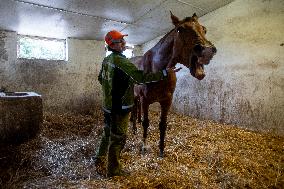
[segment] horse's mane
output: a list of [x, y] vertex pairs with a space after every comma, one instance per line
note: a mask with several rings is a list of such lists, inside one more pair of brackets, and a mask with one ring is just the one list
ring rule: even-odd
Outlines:
[[[175, 28], [171, 30], [159, 40], [159, 41], [153, 48], [163, 43], [168, 36], [169, 35], [175, 30]], [[187, 22], [193, 19], [192, 18], [192, 17], [187, 17], [183, 19], [180, 23], [181, 24], [185, 23], [183, 22]]]
[[164, 42], [169, 35], [175, 30], [173, 29], [170, 31], [160, 39], [158, 43], [152, 48], [155, 48], [157, 46], [163, 44], [161, 43], [165, 43]]

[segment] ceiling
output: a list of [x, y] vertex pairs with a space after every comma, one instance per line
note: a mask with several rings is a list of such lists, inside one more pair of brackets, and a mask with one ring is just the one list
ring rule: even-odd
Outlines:
[[115, 29], [130, 35], [126, 38], [128, 43], [135, 45], [142, 44], [159, 36], [164, 34], [173, 27], [170, 18], [170, 11], [181, 19], [187, 16], [191, 16], [194, 12], [200, 17], [225, 5], [234, 0], [22, 0], [0, 0], [0, 30], [6, 30], [15, 31], [20, 34], [27, 35], [56, 38], [64, 39], [69, 37], [73, 38], [103, 40], [105, 33], [110, 30]]

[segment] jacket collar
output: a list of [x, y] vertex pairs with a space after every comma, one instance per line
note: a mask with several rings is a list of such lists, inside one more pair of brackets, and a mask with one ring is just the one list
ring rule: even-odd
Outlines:
[[121, 56], [126, 58], [126, 56], [122, 54], [123, 53], [112, 49], [111, 48], [112, 54]]

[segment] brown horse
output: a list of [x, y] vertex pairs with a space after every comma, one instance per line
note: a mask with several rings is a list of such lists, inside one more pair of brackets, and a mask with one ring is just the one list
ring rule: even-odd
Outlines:
[[[201, 80], [205, 77], [204, 66], [208, 64], [217, 51], [213, 44], [205, 38], [206, 28], [199, 23], [197, 15], [195, 14], [191, 17], [187, 17], [182, 20], [175, 16], [171, 13], [172, 24], [176, 27], [168, 33], [152, 48], [145, 53], [142, 57], [133, 59], [132, 61], [140, 70], [144, 70], [146, 72], [156, 72], [170, 67], [174, 67], [178, 62], [189, 68], [191, 75], [200, 80]], [[135, 135], [137, 129], [136, 126], [137, 112], [140, 115], [138, 121], [141, 121], [141, 109], [142, 107], [143, 119], [142, 123], [143, 129], [143, 141], [142, 154], [144, 154], [146, 144], [147, 132], [149, 125], [148, 113], [149, 105], [155, 102], [159, 102], [161, 109], [161, 113], [159, 126], [160, 134], [160, 141], [159, 145], [160, 153], [160, 157], [164, 157], [164, 141], [167, 125], [167, 115], [171, 105], [172, 99], [176, 84], [176, 74], [170, 74], [167, 79], [158, 82], [141, 85], [136, 85], [134, 90], [135, 96], [135, 105], [131, 115], [131, 120], [133, 123], [133, 131]]]

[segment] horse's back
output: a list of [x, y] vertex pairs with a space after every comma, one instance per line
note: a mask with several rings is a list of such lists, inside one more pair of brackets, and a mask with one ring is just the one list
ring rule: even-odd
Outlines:
[[143, 69], [143, 65], [142, 67], [141, 64], [143, 56], [137, 56], [133, 57], [129, 59], [138, 69], [142, 70]]

